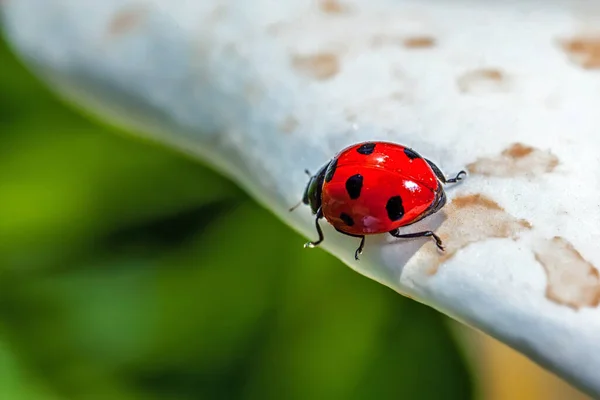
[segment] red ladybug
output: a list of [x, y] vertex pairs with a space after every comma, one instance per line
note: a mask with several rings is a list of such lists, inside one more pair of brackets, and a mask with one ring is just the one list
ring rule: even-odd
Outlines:
[[444, 250], [441, 239], [432, 231], [400, 234], [399, 227], [410, 225], [440, 210], [446, 204], [446, 197], [442, 184], [459, 182], [467, 173], [461, 170], [454, 178], [447, 179], [437, 166], [408, 147], [388, 142], [363, 142], [345, 148], [311, 177], [305, 189], [302, 202], [293, 207], [290, 211], [302, 203], [310, 205], [312, 212], [316, 217], [315, 223], [319, 240], [306, 243], [304, 247], [315, 247], [325, 240], [318, 221], [324, 217], [338, 232], [362, 239], [354, 255], [357, 260], [363, 249], [366, 235], [371, 234], [388, 233], [397, 238], [432, 237], [439, 249]]

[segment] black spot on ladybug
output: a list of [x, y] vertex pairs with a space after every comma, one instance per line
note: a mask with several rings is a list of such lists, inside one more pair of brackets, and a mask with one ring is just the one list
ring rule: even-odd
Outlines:
[[411, 149], [409, 148], [404, 148], [404, 152], [408, 158], [412, 160], [415, 159], [421, 158], [421, 156]]
[[340, 219], [348, 226], [352, 226], [354, 225], [354, 221], [351, 216], [345, 213], [341, 213], [340, 215]]
[[376, 144], [377, 143], [370, 142], [369, 143], [365, 143], [358, 147], [356, 151], [360, 154], [364, 155], [368, 155], [372, 154], [375, 148]]
[[330, 182], [332, 179], [336, 170], [337, 166], [337, 158], [331, 162], [326, 171], [325, 180], [325, 182]]
[[355, 174], [347, 179], [345, 184], [346, 190], [350, 198], [354, 200], [359, 198], [360, 196], [363, 184], [363, 176], [359, 174]]
[[392, 196], [388, 201], [386, 205], [386, 209], [388, 216], [391, 221], [396, 221], [401, 219], [404, 215], [404, 210], [401, 197], [399, 196]]

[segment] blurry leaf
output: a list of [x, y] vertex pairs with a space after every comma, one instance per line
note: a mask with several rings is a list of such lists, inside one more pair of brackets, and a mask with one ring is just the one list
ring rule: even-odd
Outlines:
[[[400, 304], [394, 305], [386, 317], [384, 326], [377, 334], [375, 341], [387, 344], [380, 347], [377, 353], [373, 354], [365, 368], [366, 372], [353, 395], [355, 399], [386, 397], [389, 393], [390, 382], [402, 382], [392, 387], [396, 398], [419, 399], [467, 399], [473, 396], [472, 381], [456, 344], [450, 334], [450, 330], [446, 323], [446, 319], [437, 312], [421, 304], [406, 299]], [[394, 293], [388, 293], [394, 299]]]
[[[270, 398], [302, 399], [311, 398], [344, 399], [388, 398], [429, 399], [445, 398], [465, 399], [471, 397], [472, 391], [470, 378], [440, 314], [422, 305], [397, 296], [394, 292], [373, 282], [364, 281], [358, 274], [344, 268], [329, 256], [322, 260], [320, 254], [314, 256], [320, 261], [313, 264], [299, 266], [290, 272], [280, 292], [278, 318], [271, 332], [268, 348], [262, 361], [254, 370], [255, 379], [249, 393], [251, 398], [260, 399], [268, 392]], [[336, 269], [324, 268], [323, 261], [336, 265]]]
[[52, 395], [36, 381], [29, 376], [25, 369], [17, 360], [6, 343], [0, 340], [0, 399], [17, 400], [59, 400]]
[[[62, 356], [64, 364], [75, 363], [78, 371], [93, 368], [84, 376], [49, 376], [66, 385], [76, 378], [88, 386], [102, 384], [95, 376], [107, 374], [117, 380], [111, 385], [139, 388], [139, 393], [156, 394], [168, 399], [219, 398], [299, 398], [320, 397], [332, 399], [362, 398], [369, 393], [378, 393], [377, 398], [433, 398], [441, 386], [449, 398], [468, 398], [470, 383], [461, 361], [439, 314], [396, 296], [388, 289], [365, 280], [323, 252], [306, 251], [297, 245], [298, 236], [257, 206], [246, 204], [209, 223], [193, 240], [151, 258], [144, 257], [137, 247], [134, 258], [124, 250], [91, 268], [67, 269], [59, 275], [11, 286], [27, 297], [9, 297], [12, 305], [32, 301], [32, 293], [42, 297], [34, 308], [20, 310], [28, 322], [24, 325], [2, 312], [0, 317], [18, 329], [14, 334], [40, 344], [30, 349], [33, 359]], [[62, 311], [60, 315], [48, 308], [50, 298]], [[31, 335], [36, 332], [44, 332], [43, 338]], [[423, 385], [431, 385], [430, 393], [423, 389]], [[77, 358], [64, 358], [68, 354], [77, 354]]]
[[[3, 333], [3, 338], [17, 354], [20, 366], [54, 392], [57, 398], [92, 400], [124, 400], [143, 399], [144, 397], [136, 396], [114, 376], [115, 371], [106, 369], [101, 365], [90, 361], [86, 356], [74, 343], [77, 332], [68, 317], [66, 305], [61, 303], [46, 286], [36, 282], [24, 284], [16, 281], [8, 283], [3, 279], [2, 294], [0, 301], [0, 317], [6, 328]], [[47, 400], [44, 396], [38, 400]], [[18, 371], [11, 369], [13, 374]], [[13, 363], [12, 368], [16, 367]]]
[[11, 156], [0, 159], [0, 236], [7, 238], [0, 243], [0, 249], [6, 249], [12, 246], [36, 244], [63, 244], [71, 240], [79, 241], [120, 224], [172, 213], [176, 210], [217, 200], [237, 192], [234, 186], [217, 175], [172, 154], [129, 142], [108, 133], [100, 131], [96, 134], [83, 135], [77, 133], [48, 136], [40, 140], [34, 139]]

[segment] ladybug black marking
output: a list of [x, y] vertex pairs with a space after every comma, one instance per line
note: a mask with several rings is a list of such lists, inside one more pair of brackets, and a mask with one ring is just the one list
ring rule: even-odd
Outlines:
[[366, 143], [358, 147], [356, 151], [360, 154], [365, 155], [369, 155], [373, 153], [376, 145], [376, 143], [370, 142], [368, 143]]
[[350, 198], [354, 200], [359, 199], [363, 185], [363, 176], [360, 174], [355, 174], [347, 179], [345, 186], [347, 192]]
[[331, 162], [326, 171], [325, 180], [325, 182], [329, 182], [332, 180], [334, 175], [337, 168], [337, 159], [336, 159]]
[[387, 213], [388, 217], [391, 221], [396, 221], [401, 219], [404, 215], [404, 210], [402, 200], [400, 196], [393, 196], [387, 201], [386, 208]]
[[352, 226], [354, 225], [354, 221], [351, 216], [345, 213], [341, 213], [340, 215], [340, 219], [348, 226]]
[[413, 150], [409, 148], [404, 148], [404, 152], [408, 158], [412, 160], [415, 159], [421, 158], [421, 156]]

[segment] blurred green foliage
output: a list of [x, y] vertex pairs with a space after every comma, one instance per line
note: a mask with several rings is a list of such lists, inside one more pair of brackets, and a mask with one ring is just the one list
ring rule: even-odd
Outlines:
[[92, 399], [105, 400], [138, 399], [471, 399], [473, 384], [442, 315], [359, 275], [322, 250], [303, 250], [303, 239], [255, 203], [235, 185], [199, 163], [151, 143], [147, 143], [88, 120], [60, 102], [17, 62], [2, 42], [0, 54], [0, 400]]

